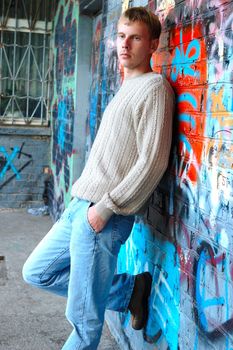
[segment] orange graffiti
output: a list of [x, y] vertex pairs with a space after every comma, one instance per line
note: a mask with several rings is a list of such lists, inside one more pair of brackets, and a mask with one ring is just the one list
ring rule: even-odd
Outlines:
[[181, 28], [176, 28], [162, 35], [159, 50], [153, 55], [153, 70], [159, 73], [163, 72], [173, 87], [177, 97], [177, 112], [176, 119], [178, 122], [178, 137], [179, 141], [178, 154], [179, 159], [181, 159], [180, 164], [179, 175], [187, 177], [194, 183], [197, 182], [199, 170], [201, 165], [201, 160], [204, 147], [204, 136], [206, 117], [207, 83], [207, 72], [206, 49], [205, 42], [203, 38], [202, 25], [197, 23], [194, 27], [190, 25]]

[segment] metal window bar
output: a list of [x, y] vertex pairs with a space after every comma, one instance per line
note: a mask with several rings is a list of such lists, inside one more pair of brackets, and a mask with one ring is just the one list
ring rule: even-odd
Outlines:
[[[14, 80], [15, 74], [15, 67], [16, 61], [15, 63], [16, 55], [16, 37], [17, 33], [18, 32], [14, 31], [14, 38], [13, 55], [13, 78], [12, 95], [12, 106], [11, 110], [12, 120], [13, 122], [15, 110], [14, 106], [15, 106], [15, 78]], [[6, 57], [8, 60], [7, 56]]]
[[29, 32], [29, 44], [28, 42], [29, 48], [28, 60], [27, 73], [27, 85], [26, 89], [27, 93], [27, 97], [26, 112], [26, 120], [28, 120], [29, 108], [29, 100], [30, 94], [29, 96], [30, 84], [30, 72], [31, 68], [30, 66], [31, 62], [30, 57], [31, 59], [31, 32]]
[[[1, 40], [0, 45], [0, 124], [19, 124], [48, 125], [49, 119], [49, 102], [51, 83], [51, 68], [50, 40], [49, 40], [52, 28], [51, 20], [57, 4], [57, 0], [37, 0], [33, 1], [27, 0], [1, 0], [0, 11], [0, 36]], [[8, 34], [13, 33], [13, 39], [11, 43], [6, 39]], [[11, 93], [7, 95], [7, 86], [11, 87]], [[20, 42], [20, 37], [27, 35], [27, 43], [24, 38]], [[18, 91], [16, 88], [24, 86], [24, 91]], [[14, 19], [12, 15], [14, 5]], [[12, 55], [8, 56], [11, 51]], [[22, 55], [20, 51], [24, 51]]]
[[[45, 59], [46, 53], [45, 49], [46, 43], [46, 38], [44, 33], [43, 38], [43, 54], [42, 71], [42, 76], [44, 81], [45, 75], [44, 77], [45, 65]], [[41, 119], [43, 116], [43, 110], [44, 100], [43, 102], [44, 94], [44, 84], [42, 84], [42, 87], [41, 92], [42, 98], [40, 103], [41, 109]], [[45, 4], [44, 2], [44, 7], [45, 17], [47, 17], [46, 8]], [[45, 30], [47, 30], [47, 22], [45, 23], [46, 27]], [[47, 115], [48, 111], [45, 108], [46, 113]], [[38, 8], [39, 10], [39, 7]]]

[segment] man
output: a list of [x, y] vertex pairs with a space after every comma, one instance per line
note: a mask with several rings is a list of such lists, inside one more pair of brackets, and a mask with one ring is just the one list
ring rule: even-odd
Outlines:
[[67, 297], [66, 316], [74, 328], [62, 349], [67, 350], [96, 349], [100, 339], [105, 309], [120, 311], [130, 310], [132, 317], [132, 325], [135, 330], [145, 327], [148, 314], [148, 299], [151, 287], [151, 275], [147, 272], [134, 276], [127, 274], [114, 275], [120, 246], [126, 241], [130, 234], [134, 221], [134, 214], [142, 213], [151, 194], [155, 189], [167, 166], [171, 142], [172, 126], [172, 118], [174, 99], [173, 93], [167, 81], [160, 75], [153, 73], [150, 64], [151, 56], [158, 46], [161, 26], [157, 16], [141, 7], [129, 8], [121, 17], [118, 24], [117, 49], [119, 60], [124, 70], [124, 82], [104, 112], [101, 124], [86, 165], [79, 179], [73, 186], [72, 191], [73, 199], [61, 218], [39, 244], [26, 262], [23, 271], [24, 279], [29, 283]]

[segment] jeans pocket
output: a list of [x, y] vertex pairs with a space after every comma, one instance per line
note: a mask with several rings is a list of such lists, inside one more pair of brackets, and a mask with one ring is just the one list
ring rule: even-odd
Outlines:
[[91, 225], [88, 218], [88, 212], [89, 208], [94, 204], [92, 202], [88, 202], [87, 205], [87, 207], [85, 211], [85, 218], [86, 224], [90, 232], [91, 231], [94, 235], [98, 235], [102, 232], [100, 231], [101, 232], [96, 232], [94, 228]]
[[134, 215], [130, 215], [132, 216], [121, 216], [120, 220], [121, 224], [120, 236], [121, 238], [121, 244], [124, 244], [129, 237], [131, 233], [134, 223], [135, 219]]
[[115, 252], [118, 252], [120, 249], [121, 245], [123, 245], [129, 237], [131, 233], [134, 223], [134, 217], [133, 215], [131, 216], [116, 216], [115, 218], [113, 234], [113, 248]]
[[68, 220], [70, 221], [73, 214], [74, 208], [76, 205], [78, 201], [78, 198], [76, 197], [74, 198], [70, 201], [70, 202], [68, 206], [63, 212], [56, 222], [57, 223], [61, 221], [69, 219]]

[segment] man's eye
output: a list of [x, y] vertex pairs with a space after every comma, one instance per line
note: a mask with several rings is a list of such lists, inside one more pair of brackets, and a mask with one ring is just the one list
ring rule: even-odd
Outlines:
[[135, 40], [139, 41], [140, 39], [140, 37], [136, 37], [138, 36], [134, 37]]
[[123, 39], [124, 37], [124, 35], [122, 34], [118, 34], [118, 38], [119, 38]]

